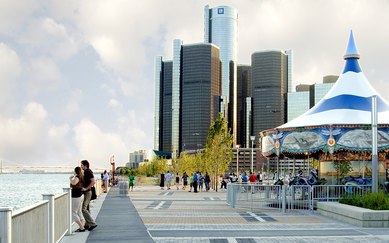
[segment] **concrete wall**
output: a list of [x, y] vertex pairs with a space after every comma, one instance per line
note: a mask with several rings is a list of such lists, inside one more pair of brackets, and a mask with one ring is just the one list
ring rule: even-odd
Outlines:
[[321, 215], [339, 220], [348, 223], [361, 227], [389, 227], [389, 210], [374, 210], [357, 207], [336, 202], [317, 202], [317, 212]]

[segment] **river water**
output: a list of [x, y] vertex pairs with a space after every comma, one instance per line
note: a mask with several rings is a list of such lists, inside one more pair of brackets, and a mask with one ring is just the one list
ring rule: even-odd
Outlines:
[[69, 187], [69, 180], [70, 174], [0, 174], [0, 207], [13, 207], [14, 210], [22, 208], [43, 200], [42, 194], [60, 194], [63, 192], [63, 188]]

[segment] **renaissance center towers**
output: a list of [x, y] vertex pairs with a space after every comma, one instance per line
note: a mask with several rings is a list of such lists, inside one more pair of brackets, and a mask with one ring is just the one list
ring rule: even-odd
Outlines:
[[229, 127], [231, 128], [234, 135], [234, 144], [236, 144], [237, 132], [237, 27], [238, 14], [235, 8], [228, 6], [218, 6], [210, 9], [208, 4], [204, 8], [204, 42], [214, 44], [220, 48], [220, 58], [222, 62], [222, 91], [220, 106], [220, 110], [228, 121]]

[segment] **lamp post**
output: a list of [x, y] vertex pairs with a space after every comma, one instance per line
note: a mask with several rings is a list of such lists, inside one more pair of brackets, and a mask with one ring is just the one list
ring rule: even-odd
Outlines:
[[236, 173], [237, 173], [236, 175], [238, 178], [239, 172], [239, 149], [240, 145], [236, 145], [237, 153], [237, 158]]
[[253, 168], [253, 145], [255, 138], [255, 136], [250, 136], [251, 144], [251, 173], [254, 173]]

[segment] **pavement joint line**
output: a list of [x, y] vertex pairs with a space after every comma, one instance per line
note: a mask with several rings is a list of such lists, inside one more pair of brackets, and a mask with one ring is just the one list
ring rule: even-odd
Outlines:
[[247, 213], [256, 219], [261, 222], [266, 222], [264, 219], [251, 212], [247, 212]]
[[155, 209], [160, 209], [165, 202], [166, 201], [162, 201], [153, 209], [157, 210]]

